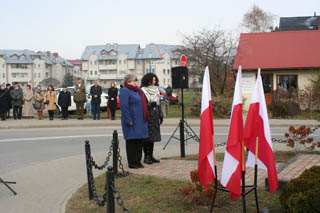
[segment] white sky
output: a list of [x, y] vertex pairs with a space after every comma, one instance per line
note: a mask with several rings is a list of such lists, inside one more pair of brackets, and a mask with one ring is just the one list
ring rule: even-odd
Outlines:
[[93, 45], [110, 43], [129, 44], [139, 44], [143, 46], [149, 43], [176, 44], [181, 44], [182, 34], [189, 34], [202, 28], [213, 28], [218, 27], [239, 33], [238, 27], [244, 14], [255, 4], [264, 10], [280, 17], [301, 16], [311, 16], [316, 12], [320, 16], [320, 0], [218, 0], [164, 0], [160, 1], [150, 0], [54, 0], [50, 1], [42, 0], [22, 0], [16, 1], [0, 0], [0, 49], [25, 49], [57, 52], [63, 57], [70, 59], [79, 58], [87, 45]]

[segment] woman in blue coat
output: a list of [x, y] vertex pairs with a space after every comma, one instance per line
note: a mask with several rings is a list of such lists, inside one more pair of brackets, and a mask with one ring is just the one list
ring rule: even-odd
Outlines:
[[144, 95], [140, 89], [137, 85], [137, 77], [132, 74], [127, 74], [124, 80], [124, 88], [121, 89], [119, 95], [121, 115], [121, 121], [123, 134], [126, 141], [126, 149], [129, 168], [137, 169], [138, 168], [143, 168], [143, 165], [141, 164], [142, 152], [142, 147], [144, 140], [149, 137], [148, 128], [148, 110], [147, 101]]

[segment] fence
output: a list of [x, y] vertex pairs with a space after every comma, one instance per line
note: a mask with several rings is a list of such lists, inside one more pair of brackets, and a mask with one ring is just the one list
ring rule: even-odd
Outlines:
[[[124, 177], [129, 175], [129, 172], [125, 172], [123, 166], [122, 161], [121, 163], [122, 158], [120, 154], [118, 135], [116, 129], [113, 133], [113, 138], [106, 159], [102, 165], [100, 166], [95, 162], [91, 154], [91, 149], [89, 141], [85, 141], [85, 146], [86, 164], [87, 170], [88, 188], [89, 200], [94, 200], [96, 203], [96, 205], [102, 206], [106, 205], [106, 213], [115, 213], [115, 199], [118, 205], [120, 206], [123, 212], [128, 213], [129, 211], [124, 206], [123, 200], [120, 194], [115, 185], [114, 177]], [[112, 155], [113, 159], [113, 166], [108, 166], [106, 173], [106, 177], [105, 192], [100, 200], [98, 196], [96, 190], [93, 174], [93, 168], [96, 169], [101, 170], [105, 169], [110, 161]], [[120, 174], [118, 171], [118, 166], [122, 171]]]

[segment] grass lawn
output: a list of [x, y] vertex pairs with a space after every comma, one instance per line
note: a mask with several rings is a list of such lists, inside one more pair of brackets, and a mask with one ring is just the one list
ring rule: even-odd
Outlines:
[[[115, 179], [116, 187], [120, 192], [124, 200], [125, 207], [130, 210], [131, 213], [163, 213], [167, 212], [174, 213], [196, 213], [209, 212], [210, 204], [206, 205], [187, 202], [184, 201], [182, 196], [179, 191], [179, 188], [183, 187], [187, 184], [182, 181], [156, 178], [147, 176], [131, 175], [131, 176]], [[98, 207], [94, 202], [88, 200], [88, 186], [85, 184], [75, 193], [69, 201], [66, 208], [66, 213], [102, 213], [106, 212], [106, 207]], [[240, 199], [233, 201], [229, 200], [229, 193], [218, 192], [214, 212], [242, 212], [242, 200]], [[260, 209], [269, 209], [269, 212], [281, 212], [281, 208], [279, 200], [279, 194], [276, 193], [271, 195], [270, 193], [261, 188], [258, 193]], [[102, 175], [96, 178], [96, 186], [100, 199], [104, 188], [105, 180], [105, 175]], [[255, 205], [254, 194], [250, 192], [250, 195], [246, 198], [247, 202], [247, 212], [255, 212]], [[121, 212], [117, 204], [116, 205], [116, 212]]]
[[[179, 94], [179, 103], [169, 105], [168, 116], [166, 117], [171, 118], [181, 117], [181, 99], [181, 91], [179, 90], [174, 91]], [[189, 91], [184, 91], [184, 99], [185, 113], [185, 117], [188, 118], [192, 118], [193, 116], [191, 115], [190, 106], [192, 102], [192, 97], [197, 93]]]
[[[274, 153], [275, 159], [275, 161], [279, 163], [286, 162], [296, 154], [295, 152], [291, 151], [277, 151]], [[175, 160], [198, 160], [198, 154], [193, 154], [195, 155], [186, 155], [186, 157], [185, 158], [181, 158], [180, 156], [169, 157], [163, 158], [161, 159], [168, 160], [170, 159]], [[216, 157], [217, 161], [223, 161], [224, 159], [224, 153], [216, 153]]]

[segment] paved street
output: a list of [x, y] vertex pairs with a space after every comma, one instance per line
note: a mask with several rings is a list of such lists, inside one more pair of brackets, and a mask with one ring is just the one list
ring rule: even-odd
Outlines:
[[[84, 147], [84, 141], [89, 140], [92, 146], [92, 153], [98, 164], [102, 164], [105, 158], [111, 142], [113, 130], [117, 130], [119, 134], [121, 153], [123, 157], [125, 166], [127, 165], [123, 139], [121, 129], [119, 122], [114, 125], [86, 127], [80, 127], [69, 125], [69, 127], [61, 128], [54, 127], [50, 128], [21, 128], [0, 129], [0, 177], [6, 180], [17, 181], [17, 185], [11, 186], [18, 192], [18, 196], [14, 196], [4, 187], [0, 185], [0, 212], [12, 213], [29, 212], [41, 213], [45, 212], [64, 212], [64, 206], [69, 197], [79, 186], [86, 182]], [[169, 120], [162, 128], [162, 143], [156, 143], [155, 150], [156, 157], [176, 156], [180, 155], [180, 148], [179, 141], [172, 139], [165, 151], [162, 149], [176, 127], [179, 119]], [[228, 129], [227, 125], [228, 121], [217, 121], [218, 125], [215, 126], [215, 140], [217, 144], [226, 141], [227, 133]], [[283, 127], [277, 126], [271, 128], [273, 137], [282, 138], [283, 133], [288, 130], [288, 125], [292, 123], [282, 121]], [[198, 143], [191, 140], [186, 144], [186, 154], [193, 154], [198, 152]], [[195, 133], [199, 134], [199, 121], [189, 121]], [[286, 150], [287, 147], [281, 144], [274, 144], [274, 150]], [[219, 147], [216, 152], [223, 152], [226, 147]], [[25, 121], [24, 125], [28, 124], [31, 125], [33, 121]], [[316, 132], [315, 137], [319, 140], [319, 132]], [[84, 126], [91, 126], [86, 123], [93, 121], [85, 121]], [[62, 123], [57, 120], [56, 123]]]

